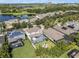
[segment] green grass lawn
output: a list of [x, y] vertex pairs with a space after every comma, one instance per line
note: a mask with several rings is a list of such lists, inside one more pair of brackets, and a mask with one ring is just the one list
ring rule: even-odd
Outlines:
[[[37, 57], [35, 54], [35, 50], [32, 46], [31, 42], [29, 40], [25, 40], [24, 43], [25, 45], [22, 47], [17, 48], [13, 49], [12, 54], [13, 54], [13, 58], [30, 58]], [[59, 58], [68, 58], [68, 57], [67, 53], [71, 50], [74, 49], [78, 49], [79, 51], [79, 47], [76, 45], [75, 44], [75, 43], [72, 44], [67, 47], [70, 48], [69, 50], [62, 54]], [[41, 42], [35, 45], [38, 47], [39, 45], [43, 45], [44, 43], [48, 44], [48, 48], [51, 48], [51, 46], [54, 47], [56, 45], [49, 40], [48, 41], [44, 40], [46, 41]], [[38, 55], [38, 57], [39, 57], [39, 56]]]
[[69, 58], [67, 54], [68, 52], [74, 49], [78, 49], [79, 51], [79, 47], [78, 46], [74, 44], [75, 45], [71, 45], [74, 46], [69, 50], [60, 56], [60, 58]]
[[35, 50], [32, 46], [31, 42], [29, 40], [25, 40], [24, 43], [25, 45], [23, 47], [15, 48], [12, 52], [14, 58], [29, 58], [36, 57], [35, 54]]
[[48, 46], [48, 48], [54, 47], [56, 45], [54, 43], [49, 40], [51, 39], [46, 40], [48, 41], [45, 40], [34, 45], [38, 48], [40, 46], [42, 46], [46, 43]]

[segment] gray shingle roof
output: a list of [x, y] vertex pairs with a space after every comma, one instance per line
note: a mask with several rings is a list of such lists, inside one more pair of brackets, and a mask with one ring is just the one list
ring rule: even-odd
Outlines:
[[44, 30], [44, 34], [50, 39], [53, 41], [54, 39], [56, 41], [61, 39], [64, 38], [64, 34], [60, 33], [61, 32], [54, 30], [56, 29], [49, 28]]
[[27, 31], [29, 33], [36, 32], [41, 29], [42, 28], [40, 28], [36, 26], [35, 26], [31, 28], [26, 28], [25, 31]]
[[61, 32], [62, 33], [69, 35], [70, 34], [75, 32], [77, 32], [72, 29], [67, 27], [66, 28], [68, 29], [63, 29], [61, 28], [65, 26], [60, 26], [56, 25], [55, 27], [54, 25], [54, 29], [55, 29]]

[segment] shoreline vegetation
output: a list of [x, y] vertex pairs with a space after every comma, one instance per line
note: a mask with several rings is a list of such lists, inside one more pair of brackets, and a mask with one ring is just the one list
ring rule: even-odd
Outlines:
[[12, 15], [16, 16], [25, 15], [30, 15], [28, 14], [32, 15], [30, 14], [35, 15], [37, 13], [30, 13], [24, 12], [26, 13], [0, 13], [0, 15]]

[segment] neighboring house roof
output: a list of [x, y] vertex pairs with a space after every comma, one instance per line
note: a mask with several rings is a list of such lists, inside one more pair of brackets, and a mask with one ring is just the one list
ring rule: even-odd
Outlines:
[[66, 23], [67, 26], [70, 25], [72, 26], [73, 25], [75, 30], [79, 30], [79, 22], [77, 21], [70, 21]]
[[68, 56], [72, 58], [79, 58], [79, 50], [75, 49], [72, 50], [68, 52]]
[[44, 33], [47, 37], [53, 41], [54, 39], [56, 41], [61, 39], [64, 38], [64, 34], [60, 33], [61, 32], [54, 30], [56, 29], [49, 28], [48, 29], [44, 29]]
[[24, 37], [22, 36], [25, 36], [23, 32], [14, 30], [15, 31], [12, 31], [7, 33], [8, 39], [9, 42], [13, 42], [18, 40], [19, 39]]
[[28, 36], [33, 37], [41, 35], [43, 32], [42, 33], [43, 29], [43, 28], [35, 26], [31, 28], [26, 28], [22, 30], [27, 34], [25, 35], [30, 35]]
[[13, 27], [13, 25], [11, 24], [6, 24], [6, 29], [12, 29]]
[[[55, 25], [57, 26], [52, 27], [55, 29], [60, 32], [68, 35], [72, 33], [77, 32], [72, 29], [67, 27], [61, 26]], [[64, 27], [64, 28], [63, 29], [63, 27]], [[64, 29], [65, 28], [67, 29]]]
[[25, 31], [27, 31], [29, 33], [36, 32], [41, 29], [42, 28], [40, 28], [36, 26], [35, 26], [31, 28], [26, 28]]

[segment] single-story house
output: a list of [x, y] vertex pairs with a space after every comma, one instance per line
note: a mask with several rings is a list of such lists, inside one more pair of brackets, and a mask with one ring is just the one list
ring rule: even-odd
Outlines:
[[23, 30], [29, 39], [32, 43], [32, 45], [35, 49], [36, 48], [35, 44], [39, 42], [44, 41], [45, 37], [46, 38], [44, 34], [43, 35], [43, 31], [44, 27], [42, 26], [34, 26], [31, 28], [27, 28], [23, 29]]
[[2, 45], [4, 42], [5, 41], [4, 36], [3, 34], [0, 34], [0, 47], [2, 47]]
[[44, 18], [50, 14], [45, 13], [47, 14], [38, 14], [31, 19], [30, 18], [30, 22], [33, 22], [39, 19], [39, 20]]
[[14, 23], [18, 23], [18, 19], [10, 19], [12, 20], [5, 21], [6, 29], [12, 29], [13, 27], [12, 23], [13, 24]]
[[43, 34], [43, 30], [44, 28], [42, 26], [38, 27], [39, 26], [34, 26], [31, 28], [27, 28], [23, 29], [23, 30], [28, 37], [30, 41], [31, 39], [32, 43], [34, 43], [38, 42], [43, 41], [44, 37], [45, 38]]
[[46, 36], [53, 41], [57, 41], [64, 38], [64, 34], [52, 28], [47, 28], [49, 29], [44, 29], [44, 35]]
[[6, 29], [12, 29], [13, 27], [13, 25], [11, 24], [6, 24]]
[[26, 39], [25, 38], [25, 34], [21, 31], [15, 30], [7, 33], [8, 41], [11, 47], [14, 48], [22, 45], [22, 40]]
[[61, 26], [55, 25], [53, 28], [58, 31], [64, 34], [69, 35], [75, 32], [76, 32], [76, 31], [66, 26]]
[[68, 56], [71, 58], [79, 58], [79, 50], [75, 49], [72, 50], [68, 52]]
[[66, 22], [66, 25], [70, 28], [75, 29], [73, 30], [79, 31], [79, 22], [77, 21], [68, 21], [70, 22]]

